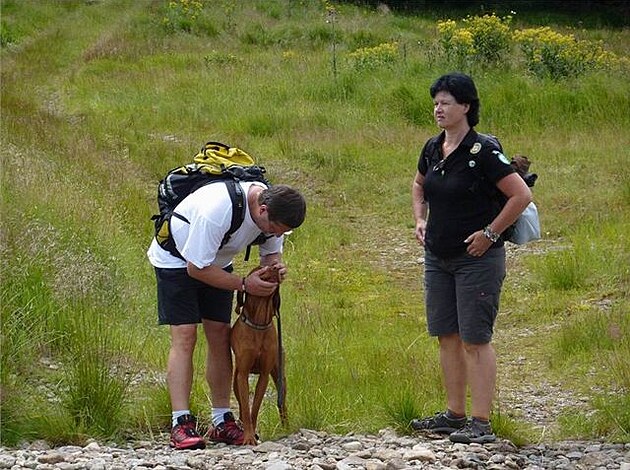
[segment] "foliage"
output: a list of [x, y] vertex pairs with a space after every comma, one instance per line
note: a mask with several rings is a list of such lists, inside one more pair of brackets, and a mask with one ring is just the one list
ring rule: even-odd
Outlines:
[[168, 3], [165, 14], [162, 21], [166, 30], [170, 32], [183, 31], [188, 32], [192, 32], [195, 24], [204, 6], [203, 2], [199, 0], [170, 0]]
[[573, 34], [566, 35], [554, 31], [549, 27], [541, 27], [519, 30], [514, 33], [515, 39], [523, 52], [527, 69], [536, 76], [547, 77], [557, 80], [569, 77], [576, 77], [593, 70], [609, 70], [630, 65], [627, 58], [619, 58], [614, 53], [604, 50], [603, 43], [576, 39]]
[[4, 48], [8, 45], [16, 41], [16, 36], [11, 27], [4, 21], [0, 21], [0, 47]]
[[468, 68], [466, 64], [469, 58], [473, 57], [476, 52], [474, 46], [472, 33], [469, 30], [457, 27], [456, 21], [450, 20], [446, 20], [437, 22], [437, 28], [440, 35], [440, 43], [445, 53], [447, 58], [460, 68], [464, 69]]
[[357, 70], [369, 70], [380, 67], [394, 64], [398, 59], [399, 54], [398, 49], [398, 43], [393, 42], [391, 43], [384, 43], [374, 47], [367, 47], [358, 49], [349, 54], [348, 56]]
[[204, 56], [204, 61], [206, 65], [210, 67], [219, 66], [226, 66], [238, 64], [242, 62], [236, 55], [229, 53], [225, 53], [218, 51], [214, 50]]
[[463, 21], [464, 26], [458, 27], [457, 22], [453, 20], [438, 21], [437, 26], [441, 44], [447, 57], [458, 65], [480, 61], [489, 64], [496, 64], [505, 58], [511, 44], [509, 27], [512, 17], [508, 16], [500, 18], [494, 14], [480, 16], [468, 16]]
[[497, 63], [504, 58], [509, 51], [510, 47], [510, 30], [509, 26], [512, 19], [510, 15], [500, 18], [494, 14], [486, 15], [480, 16], [469, 16], [462, 21], [466, 26], [465, 30], [469, 31], [472, 40], [475, 56], [487, 63]]
[[[511, 63], [509, 54], [515, 47], [523, 60], [527, 70], [538, 77], [559, 80], [570, 77], [576, 77], [592, 71], [602, 70], [607, 71], [613, 70], [620, 71], [629, 70], [630, 60], [626, 57], [620, 57], [604, 48], [603, 41], [579, 40], [572, 34], [561, 34], [548, 26], [522, 29], [511, 32], [510, 27], [513, 17], [510, 15], [500, 18], [494, 14], [480, 16], [468, 16], [462, 22], [464, 26], [458, 26], [457, 22], [450, 19], [437, 22], [437, 28], [443, 53], [450, 62], [457, 67], [466, 70], [478, 64], [491, 64], [498, 65]], [[518, 63], [512, 60], [512, 66], [517, 67]]]

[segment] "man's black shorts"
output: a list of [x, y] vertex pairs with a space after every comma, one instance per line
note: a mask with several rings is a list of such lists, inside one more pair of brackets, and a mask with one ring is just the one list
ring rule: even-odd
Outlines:
[[[200, 323], [202, 319], [206, 319], [224, 323], [230, 323], [234, 291], [215, 288], [190, 277], [187, 273], [186, 268], [176, 269], [155, 268], [157, 283], [158, 313], [159, 324], [178, 325]], [[229, 272], [234, 271], [231, 265], [224, 269]]]

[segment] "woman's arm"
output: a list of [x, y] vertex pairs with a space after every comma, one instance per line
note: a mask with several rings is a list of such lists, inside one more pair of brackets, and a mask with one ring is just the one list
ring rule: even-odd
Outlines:
[[[496, 185], [499, 190], [507, 197], [507, 202], [501, 211], [488, 226], [491, 232], [499, 235], [515, 222], [527, 206], [532, 200], [532, 192], [520, 176], [516, 173], [511, 173], [498, 181]], [[485, 229], [476, 231], [464, 241], [468, 243], [467, 252], [473, 256], [481, 256], [489, 249], [493, 242], [487, 234]]]
[[420, 244], [424, 245], [424, 240], [426, 225], [426, 221], [428, 210], [427, 204], [424, 198], [424, 176], [418, 170], [412, 184], [412, 206], [415, 223], [415, 236]]
[[497, 182], [496, 186], [507, 198], [507, 202], [501, 211], [489, 225], [492, 231], [500, 234], [513, 224], [518, 218], [532, 200], [532, 194], [530, 189], [521, 177], [517, 173], [513, 173], [506, 176]]

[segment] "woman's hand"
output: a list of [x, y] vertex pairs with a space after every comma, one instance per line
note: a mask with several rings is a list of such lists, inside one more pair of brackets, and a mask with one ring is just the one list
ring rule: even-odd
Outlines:
[[467, 251], [468, 254], [475, 257], [479, 257], [483, 255], [492, 245], [492, 241], [484, 235], [483, 230], [479, 230], [470, 235], [464, 242], [468, 244]]
[[419, 219], [416, 223], [415, 232], [415, 236], [418, 242], [423, 246], [424, 246], [425, 235], [426, 229], [426, 220], [424, 219]]

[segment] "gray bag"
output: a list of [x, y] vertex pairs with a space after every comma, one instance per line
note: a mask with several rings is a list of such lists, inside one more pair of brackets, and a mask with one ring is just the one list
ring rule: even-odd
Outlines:
[[514, 224], [512, 232], [507, 239], [507, 241], [517, 244], [524, 244], [531, 241], [536, 240], [541, 238], [540, 222], [537, 208], [534, 202], [530, 202], [523, 212]]

